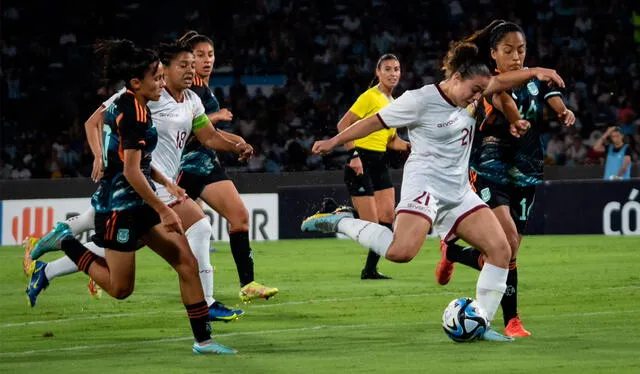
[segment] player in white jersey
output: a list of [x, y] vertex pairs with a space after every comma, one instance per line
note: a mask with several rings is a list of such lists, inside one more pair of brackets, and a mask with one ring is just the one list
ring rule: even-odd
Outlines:
[[[442, 82], [406, 92], [393, 103], [379, 111], [377, 115], [360, 121], [331, 139], [316, 142], [313, 147], [313, 153], [323, 154], [340, 145], [386, 127], [396, 128], [407, 127], [412, 149], [404, 170], [400, 202], [397, 206], [393, 232], [384, 226], [356, 219], [348, 210], [340, 209], [332, 213], [319, 213], [306, 219], [301, 226], [302, 231], [340, 232], [393, 262], [408, 262], [417, 255], [431, 226], [444, 239], [459, 237], [485, 252], [486, 262], [477, 282], [476, 299], [492, 321], [505, 289], [510, 255], [510, 247], [495, 215], [470, 188], [468, 177], [468, 162], [473, 138], [477, 101], [483, 96], [516, 87], [534, 77], [564, 85], [561, 78], [552, 70], [537, 68], [504, 74], [492, 77], [488, 67], [479, 59], [477, 46], [469, 43], [457, 43], [451, 47], [444, 62], [446, 79]], [[489, 328], [482, 337], [486, 340], [512, 341]]]
[[[211, 230], [208, 220], [197, 204], [189, 199], [176, 198], [176, 195], [184, 195], [184, 191], [174, 185], [179, 169], [181, 156], [186, 140], [193, 131], [202, 144], [213, 149], [238, 153], [242, 159], [249, 157], [252, 152], [251, 146], [245, 143], [241, 144], [230, 142], [216, 131], [205, 114], [203, 106], [198, 96], [188, 88], [192, 82], [194, 74], [194, 55], [189, 47], [176, 43], [162, 46], [159, 51], [161, 59], [165, 65], [167, 84], [158, 102], [150, 108], [152, 118], [158, 133], [158, 144], [152, 155], [152, 167], [158, 172], [159, 176], [168, 179], [161, 184], [154, 182], [156, 193], [164, 203], [172, 207], [181, 219], [190, 246], [198, 262], [201, 281], [212, 320], [232, 320], [243, 314], [243, 310], [230, 310], [213, 298], [213, 269], [210, 263], [209, 249]], [[81, 219], [71, 220], [63, 224], [67, 224], [75, 235], [93, 228], [95, 209], [91, 209], [81, 215]], [[47, 267], [42, 268], [47, 281], [58, 275], [64, 275], [77, 271], [77, 267], [66, 258], [62, 258], [58, 264], [50, 264], [59, 269], [57, 273], [47, 274]], [[95, 130], [96, 125], [102, 128], [102, 113], [100, 112], [88, 127], [87, 132], [92, 149], [100, 139], [99, 132]], [[123, 92], [119, 92], [103, 103], [105, 121], [110, 121], [109, 115], [112, 104]], [[110, 148], [109, 140], [117, 142], [117, 138], [107, 136], [103, 147], [95, 147], [101, 150]], [[28, 289], [26, 290], [34, 306], [39, 290], [33, 290], [33, 298]], [[45, 237], [36, 246], [34, 250], [50, 241]], [[98, 255], [103, 254], [97, 249]]]

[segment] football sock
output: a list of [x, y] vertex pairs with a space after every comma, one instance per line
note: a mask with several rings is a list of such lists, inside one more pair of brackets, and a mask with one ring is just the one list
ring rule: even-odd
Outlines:
[[517, 295], [518, 275], [517, 270], [516, 259], [512, 259], [509, 264], [509, 270], [506, 282], [507, 287], [504, 295], [501, 302], [502, 307], [505, 327], [511, 319], [517, 317]]
[[77, 239], [72, 236], [69, 236], [61, 241], [61, 246], [66, 255], [77, 265], [78, 269], [88, 274], [88, 270], [91, 264], [100, 257], [90, 251], [81, 244]]
[[478, 278], [476, 292], [476, 299], [479, 304], [486, 313], [489, 321], [493, 320], [498, 307], [501, 301], [506, 288], [506, 281], [508, 273], [508, 269], [498, 267], [488, 263], [486, 263], [482, 269]]
[[210, 261], [210, 251], [209, 251], [211, 232], [211, 227], [207, 218], [205, 217], [195, 223], [186, 231], [185, 235], [188, 241], [190, 247], [198, 263], [199, 273], [200, 278], [204, 293], [205, 300], [208, 305], [212, 305], [215, 301], [213, 296], [214, 290], [214, 273]]
[[235, 232], [229, 233], [231, 251], [236, 265], [241, 287], [242, 287], [254, 280], [254, 269], [253, 254], [250, 245], [248, 231], [237, 231]]
[[[47, 264], [45, 268], [45, 274], [46, 278], [50, 281], [55, 278], [61, 276], [74, 273], [78, 271], [78, 267], [76, 265], [68, 256], [64, 256]], [[99, 256], [103, 258], [105, 257], [105, 252], [104, 248], [99, 247], [93, 242], [84, 243], [84, 247]]]
[[341, 219], [338, 224], [338, 231], [356, 241], [382, 257], [386, 257], [387, 252], [393, 240], [393, 232], [388, 228], [379, 224], [347, 217]]
[[44, 270], [46, 278], [50, 281], [59, 276], [61, 276], [74, 273], [78, 271], [76, 264], [67, 256], [63, 256], [63, 257], [48, 263]]
[[65, 221], [69, 226], [72, 232], [76, 236], [95, 227], [94, 221], [95, 213], [95, 209], [91, 208], [79, 215], [70, 218]]
[[463, 247], [453, 242], [447, 242], [447, 252], [446, 256], [449, 261], [461, 263], [470, 267], [474, 268], [478, 270], [482, 269], [482, 265], [484, 264], [484, 258], [479, 250], [472, 247]]
[[206, 302], [204, 301], [189, 305], [185, 304], [194, 337], [198, 343], [206, 342], [211, 340], [211, 329], [209, 321], [209, 309]]
[[[374, 251], [370, 250], [368, 253], [367, 259], [366, 261], [364, 270], [368, 272], [375, 272], [380, 259], [380, 256], [376, 253]], [[389, 230], [393, 231], [393, 228], [391, 223], [380, 222], [379, 224], [383, 226], [388, 228]]]

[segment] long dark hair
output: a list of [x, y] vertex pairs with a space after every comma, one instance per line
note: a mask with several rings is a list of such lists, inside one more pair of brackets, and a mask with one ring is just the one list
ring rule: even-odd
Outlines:
[[178, 39], [178, 42], [183, 43], [189, 46], [193, 50], [197, 44], [204, 42], [210, 44], [214, 49], [214, 44], [212, 39], [193, 30], [191, 30], [186, 32], [183, 36]]
[[469, 42], [475, 44], [478, 48], [480, 57], [489, 67], [495, 67], [495, 62], [491, 56], [491, 50], [496, 50], [498, 45], [505, 37], [508, 33], [517, 32], [525, 36], [523, 29], [517, 24], [499, 19], [493, 21], [484, 28], [475, 32], [463, 40], [465, 42]]
[[131, 90], [130, 81], [135, 78], [142, 80], [149, 70], [152, 74], [156, 74], [160, 61], [156, 52], [150, 49], [144, 49], [137, 47], [131, 40], [121, 39], [119, 40], [108, 40], [98, 41], [95, 45], [95, 53], [102, 61], [102, 77], [107, 85], [113, 85], [120, 81], [124, 81], [126, 87]]
[[157, 48], [160, 60], [164, 65], [169, 66], [174, 59], [181, 53], [188, 53], [192, 54], [193, 50], [188, 44], [178, 41], [176, 42], [159, 44]]
[[448, 80], [454, 73], [459, 73], [462, 79], [466, 79], [476, 75], [485, 76], [491, 76], [491, 72], [486, 64], [479, 56], [479, 52], [478, 48], [475, 44], [463, 41], [451, 43], [448, 51], [443, 61], [443, 65], [442, 69], [445, 73], [445, 76]]
[[[387, 53], [388, 54], [383, 54], [378, 60], [376, 66], [376, 71], [380, 69], [383, 62], [385, 61], [394, 60], [399, 62], [399, 60], [397, 56], [393, 54]], [[369, 88], [373, 87], [375, 84], [379, 83], [379, 79], [377, 75], [374, 75], [374, 77], [370, 83]]]

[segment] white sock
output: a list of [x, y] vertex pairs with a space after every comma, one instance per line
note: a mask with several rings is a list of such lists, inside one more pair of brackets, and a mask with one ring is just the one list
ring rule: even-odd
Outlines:
[[381, 256], [386, 258], [387, 252], [393, 240], [393, 232], [387, 228], [379, 224], [353, 218], [342, 218], [338, 224], [338, 232], [343, 234], [358, 242], [366, 248], [371, 250]]
[[75, 273], [79, 270], [77, 266], [69, 257], [65, 256], [63, 257], [48, 263], [44, 270], [46, 278], [50, 281], [59, 276]]
[[98, 246], [93, 242], [86, 242], [88, 243], [84, 243], [84, 246], [92, 252], [97, 255], [103, 258], [105, 258], [105, 249]]
[[[74, 273], [79, 271], [78, 270], [77, 266], [69, 257], [65, 256], [47, 264], [45, 268], [45, 274], [46, 278], [50, 281], [56, 277]], [[103, 258], [105, 257], [105, 252], [104, 248], [98, 247], [94, 242], [89, 242], [84, 244], [85, 247], [95, 254]]]
[[94, 223], [95, 211], [91, 206], [88, 210], [77, 216], [69, 218], [65, 221], [69, 226], [74, 236], [76, 236], [94, 228], [95, 224]]
[[491, 264], [485, 263], [478, 278], [476, 293], [476, 299], [479, 304], [486, 313], [489, 321], [492, 321], [499, 306], [506, 288], [506, 282], [508, 274], [508, 268], [501, 268]]
[[211, 233], [211, 227], [207, 218], [205, 217], [193, 224], [185, 233], [191, 249], [198, 262], [199, 274], [204, 292], [205, 300], [209, 306], [216, 301], [213, 297], [214, 285], [214, 277], [213, 268], [210, 262], [210, 254], [209, 250]]

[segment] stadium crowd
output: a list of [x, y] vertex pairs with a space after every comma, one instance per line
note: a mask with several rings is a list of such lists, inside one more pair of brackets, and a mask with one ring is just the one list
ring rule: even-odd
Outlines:
[[[400, 59], [404, 75], [395, 94], [436, 81], [442, 76], [437, 68], [449, 41], [462, 37], [499, 17], [523, 25], [528, 44], [526, 65], [556, 68], [568, 84], [564, 98], [578, 119], [574, 128], [566, 128], [549, 117], [546, 144], [546, 163], [564, 165], [601, 164], [604, 156], [592, 147], [609, 126], [620, 126], [636, 162], [640, 147], [638, 108], [640, 101], [640, 3], [621, 0], [534, 0], [523, 5], [504, 0], [406, 0], [401, 5], [385, 0], [337, 0], [321, 2], [300, 0], [244, 0], [215, 5], [201, 0], [157, 6], [154, 2], [114, 0], [109, 7], [95, 8], [91, 2], [56, 1], [47, 3], [5, 2], [2, 9], [0, 145], [0, 179], [52, 178], [90, 175], [92, 155], [84, 139], [83, 122], [111, 92], [100, 84], [92, 55], [95, 40], [117, 37], [128, 38], [149, 46], [177, 37], [190, 28], [212, 37], [216, 45], [215, 74], [236, 77], [247, 75], [286, 75], [286, 83], [267, 96], [259, 89], [252, 96], [239, 79], [225, 91], [216, 86], [215, 92], [220, 104], [235, 113], [233, 122], [220, 125], [245, 137], [255, 147], [255, 155], [248, 164], [239, 164], [232, 158], [223, 157], [228, 169], [275, 172], [342, 168], [345, 156], [338, 153], [326, 158], [309, 154], [313, 140], [334, 134], [340, 117], [371, 82], [377, 58], [385, 52], [395, 53]], [[143, 17], [148, 37], [141, 41], [135, 34], [141, 24], [131, 21]], [[49, 21], [53, 14], [60, 15], [55, 23]]]

